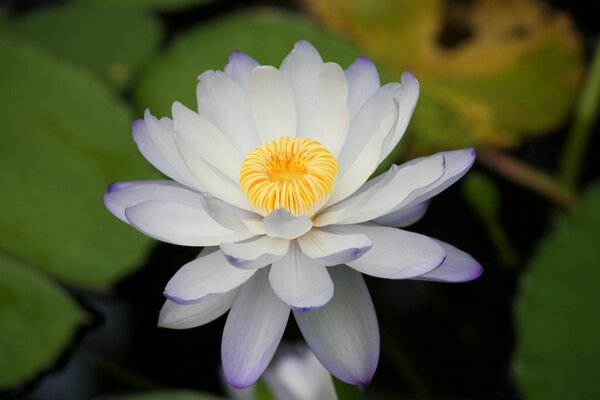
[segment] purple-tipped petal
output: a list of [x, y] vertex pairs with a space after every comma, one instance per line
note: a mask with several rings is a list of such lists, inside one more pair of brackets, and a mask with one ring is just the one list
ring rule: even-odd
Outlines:
[[176, 182], [168, 180], [155, 180], [151, 181], [139, 181], [117, 182], [113, 183], [108, 187], [107, 192], [104, 196], [104, 204], [111, 213], [124, 222], [128, 222], [125, 215], [125, 209], [142, 203], [148, 201], [170, 201], [178, 203], [191, 205], [198, 204], [201, 198], [199, 193], [186, 188]]
[[414, 224], [423, 217], [427, 210], [429, 205], [429, 200], [409, 206], [401, 208], [381, 217], [377, 218], [372, 222], [382, 225], [396, 227], [405, 227]]
[[357, 272], [345, 267], [331, 267], [330, 271], [335, 287], [334, 297], [324, 306], [318, 309], [306, 312], [294, 311], [294, 315], [301, 331], [312, 351], [327, 370], [341, 380], [347, 383], [357, 385], [365, 385], [370, 383], [377, 366], [379, 355], [379, 332], [375, 311], [367, 288], [361, 275]]
[[380, 86], [380, 81], [377, 69], [373, 62], [368, 58], [364, 56], [359, 56], [345, 71], [348, 84], [348, 107], [351, 119], [367, 100]]
[[200, 203], [194, 206], [170, 201], [145, 201], [145, 202], [126, 208], [125, 213], [127, 220], [132, 226], [151, 237], [164, 242], [187, 246], [211, 246], [218, 245], [224, 242], [233, 242], [248, 239], [256, 234], [245, 232], [234, 232], [224, 227], [211, 218], [201, 207]]
[[240, 51], [235, 51], [230, 54], [228, 64], [224, 67], [224, 72], [231, 76], [247, 90], [249, 89], [250, 76], [253, 69], [260, 65], [259, 63], [251, 57], [245, 53]]
[[271, 360], [279, 344], [289, 317], [289, 307], [282, 302], [271, 289], [268, 279], [268, 267], [258, 271], [253, 278], [242, 287], [229, 313], [223, 334], [221, 354], [224, 374], [227, 381], [236, 388], [244, 388], [253, 384], [261, 375]]
[[270, 283], [273, 290], [282, 301], [294, 309], [299, 310], [307, 310], [322, 306], [330, 300], [334, 291], [333, 283], [325, 267], [306, 257], [299, 249], [297, 243], [292, 242], [286, 256], [273, 263], [270, 271], [269, 278]]
[[427, 273], [412, 279], [445, 282], [467, 282], [478, 278], [483, 272], [482, 266], [472, 257], [468, 254], [447, 243], [434, 239], [437, 243], [443, 247], [446, 253], [446, 258], [442, 264], [437, 268]]
[[359, 258], [372, 247], [372, 243], [366, 235], [360, 234], [352, 234], [348, 235], [338, 234], [330, 231], [326, 229], [314, 229], [302, 236], [298, 238], [298, 243], [303, 253], [310, 258], [322, 265], [329, 266], [344, 264]]
[[168, 282], [165, 289], [164, 294], [168, 299], [178, 304], [191, 304], [196, 303], [209, 296], [228, 292], [238, 287], [248, 280], [255, 272], [255, 270], [244, 270], [230, 265], [220, 251], [216, 251], [209, 254], [201, 255], [196, 259], [182, 266]]
[[356, 260], [347, 263], [350, 267], [368, 275], [390, 279], [405, 279], [420, 276], [438, 267], [444, 260], [446, 256], [443, 248], [435, 240], [423, 235], [394, 228], [372, 225], [347, 225], [331, 227], [334, 231], [342, 233], [363, 233], [372, 241], [372, 249]]
[[218, 318], [230, 309], [239, 289], [235, 289], [229, 292], [214, 295], [195, 303], [184, 305], [167, 300], [164, 304], [160, 312], [158, 324], [159, 327], [174, 329], [187, 329], [203, 325], [212, 321]]

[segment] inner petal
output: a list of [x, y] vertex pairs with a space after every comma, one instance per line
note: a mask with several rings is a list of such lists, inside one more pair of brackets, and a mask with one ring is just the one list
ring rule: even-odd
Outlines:
[[319, 208], [332, 193], [337, 175], [338, 165], [335, 156], [318, 141], [307, 137], [292, 138], [284, 136], [256, 148], [247, 155], [243, 162], [240, 173], [240, 184], [243, 191], [257, 210], [263, 214], [267, 214], [279, 208], [285, 208], [296, 216], [309, 214]]

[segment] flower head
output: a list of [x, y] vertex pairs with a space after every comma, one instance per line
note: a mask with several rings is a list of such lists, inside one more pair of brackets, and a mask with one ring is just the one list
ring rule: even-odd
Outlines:
[[301, 40], [278, 68], [262, 66], [244, 53], [234, 51], [224, 71], [208, 71], [198, 76], [198, 113], [176, 102], [172, 107], [173, 118], [157, 119], [148, 112], [133, 125], [133, 136], [144, 157], [172, 180], [124, 182], [111, 185], [105, 197], [106, 207], [116, 216], [149, 236], [169, 243], [205, 247], [198, 258], [186, 264], [169, 280], [164, 293], [167, 298], [158, 325], [178, 329], [198, 326], [214, 320], [229, 310], [222, 341], [222, 361], [226, 379], [235, 387], [247, 387], [256, 381], [275, 354], [291, 310], [308, 344], [322, 364], [336, 377], [351, 384], [367, 384], [375, 373], [379, 352], [379, 331], [373, 305], [361, 273], [389, 279], [419, 279], [452, 282], [468, 281], [479, 276], [482, 268], [472, 257], [448, 244], [398, 228], [414, 223], [425, 213], [429, 200], [463, 176], [475, 160], [473, 148], [444, 152], [396, 166], [372, 180], [367, 179], [401, 139], [417, 101], [420, 85], [411, 73], [403, 73], [402, 82], [380, 85], [377, 71], [372, 62], [361, 56], [345, 71], [336, 63], [324, 63], [314, 46]]

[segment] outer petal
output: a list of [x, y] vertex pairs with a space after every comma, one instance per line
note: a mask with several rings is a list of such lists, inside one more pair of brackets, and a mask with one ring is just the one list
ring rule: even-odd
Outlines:
[[379, 89], [364, 105], [351, 123], [346, 141], [338, 159], [339, 172], [334, 191], [328, 201], [327, 205], [334, 204], [344, 199], [353, 193], [364, 183], [377, 167], [386, 137], [394, 135], [400, 118], [399, 102], [389, 96], [387, 92], [392, 92], [398, 84], [388, 84]]
[[254, 236], [251, 232], [236, 232], [222, 226], [209, 216], [199, 205], [195, 206], [169, 201], [147, 201], [136, 205], [126, 208], [125, 213], [128, 222], [137, 229], [149, 236], [165, 242], [188, 246], [209, 246], [218, 245], [224, 242], [244, 240]]
[[433, 239], [446, 251], [446, 258], [442, 264], [437, 268], [427, 273], [412, 279], [446, 282], [467, 282], [478, 278], [483, 272], [482, 266], [472, 257], [468, 254], [447, 243]]
[[404, 72], [401, 77], [401, 91], [398, 95], [394, 97], [398, 102], [398, 105], [400, 110], [398, 122], [395, 128], [394, 134], [387, 137], [380, 155], [379, 162], [383, 161], [396, 146], [404, 134], [416, 105], [420, 90], [419, 82], [411, 72]]
[[238, 179], [243, 157], [239, 150], [234, 147], [229, 139], [225, 136], [213, 125], [205, 118], [199, 115], [178, 102], [175, 102], [172, 107], [172, 111], [176, 130], [176, 137], [180, 136], [185, 139], [186, 144], [190, 146], [190, 150], [199, 155], [203, 160], [214, 168], [220, 171], [234, 181]]
[[144, 120], [136, 120], [133, 124], [133, 137], [140, 151], [149, 162], [160, 171], [167, 176], [181, 183], [186, 186], [201, 190], [203, 189], [191, 173], [181, 157], [176, 147], [173, 121], [167, 118], [158, 119], [151, 115], [150, 111], [146, 110], [144, 116]]
[[278, 139], [282, 136], [295, 137], [297, 124], [296, 117], [296, 104], [292, 90], [281, 72], [275, 68], [270, 66], [263, 66], [253, 69], [251, 76], [249, 93], [252, 111], [256, 124], [261, 143], [265, 143], [269, 141]]
[[245, 88], [229, 75], [220, 71], [208, 71], [200, 75], [197, 91], [199, 113], [209, 121], [228, 137], [241, 154], [246, 154], [254, 149], [260, 143], [250, 108], [248, 95]]
[[167, 284], [164, 293], [165, 297], [174, 302], [180, 304], [192, 304], [204, 300], [209, 299], [215, 295], [226, 293], [238, 287], [248, 280], [255, 272], [255, 270], [246, 270], [234, 267], [229, 264], [219, 250], [206, 255], [202, 255], [196, 259], [182, 266]]
[[182, 305], [166, 300], [160, 312], [158, 324], [159, 327], [175, 329], [187, 329], [203, 325], [216, 319], [222, 315], [230, 309], [238, 292], [238, 288], [232, 291], [212, 296], [193, 304]]
[[372, 243], [366, 235], [362, 234], [337, 234], [325, 229], [313, 229], [297, 239], [300, 248], [305, 255], [322, 265], [329, 266], [344, 264], [359, 258], [372, 247]]
[[255, 67], [260, 66], [258, 62], [248, 55], [240, 51], [235, 51], [230, 54], [228, 64], [224, 67], [224, 72], [232, 77], [243, 87], [248, 90], [250, 83], [250, 76], [252, 71]]
[[373, 225], [349, 225], [332, 227], [332, 229], [343, 233], [362, 233], [368, 236], [373, 245], [372, 249], [356, 260], [348, 263], [349, 266], [363, 273], [374, 276], [391, 279], [403, 279], [416, 277], [431, 271], [441, 265], [446, 256], [443, 248], [432, 239], [426, 236], [398, 229]]
[[417, 196], [429, 187], [443, 175], [445, 170], [443, 154], [424, 158], [415, 163], [408, 163], [401, 166], [392, 166], [388, 172], [370, 181], [352, 196], [337, 204], [324, 210], [314, 221], [314, 226], [322, 226], [332, 224], [348, 224], [369, 221], [391, 212], [400, 205], [404, 204]]
[[233, 386], [237, 388], [248, 387], [258, 379], [271, 360], [283, 334], [289, 315], [289, 307], [280, 300], [271, 289], [267, 279], [268, 269], [263, 269], [258, 271], [254, 277], [243, 286], [228, 316], [223, 334], [222, 347], [222, 361], [225, 378]]
[[118, 218], [125, 222], [128, 222], [124, 212], [126, 208], [148, 201], [167, 201], [190, 205], [199, 204], [201, 198], [201, 194], [186, 188], [176, 182], [168, 180], [155, 180], [153, 181], [141, 181], [119, 182], [111, 184], [108, 188], [107, 192], [104, 196], [104, 203], [108, 210]]
[[357, 58], [355, 62], [347, 68], [345, 72], [348, 84], [348, 105], [350, 118], [353, 118], [368, 99], [380, 86], [380, 81], [378, 72], [372, 61], [366, 57], [362, 56]]
[[393, 83], [385, 85], [378, 89], [364, 104], [351, 122], [348, 136], [338, 160], [339, 164], [339, 175], [335, 191], [329, 200], [329, 204], [334, 204], [350, 195], [365, 182], [379, 164], [395, 146], [404, 134], [418, 98], [418, 81], [409, 73], [403, 73], [402, 78], [402, 84]]
[[429, 201], [426, 201], [405, 207], [399, 209], [376, 219], [372, 221], [381, 225], [396, 227], [403, 227], [411, 225], [415, 223], [423, 217], [427, 210], [429, 205]]
[[225, 243], [221, 245], [221, 250], [229, 263], [237, 267], [247, 269], [253, 269], [262, 267], [272, 263], [284, 257], [288, 250], [290, 244], [288, 240], [279, 238], [273, 238], [265, 235], [265, 236], [256, 237], [245, 241], [234, 243]]
[[285, 257], [273, 263], [269, 276], [269, 280], [274, 291], [279, 298], [294, 309], [299, 310], [307, 310], [322, 306], [331, 299], [334, 290], [332, 281], [325, 267], [322, 266], [307, 257], [301, 252], [296, 243], [292, 243], [288, 252]]
[[264, 225], [267, 235], [274, 237], [284, 238], [289, 240], [294, 239], [304, 234], [310, 230], [313, 224], [310, 218], [306, 216], [300, 216], [296, 217], [285, 209], [278, 209], [268, 214], [264, 219]]
[[[445, 162], [445, 171], [441, 178], [428, 187], [420, 195], [413, 198], [409, 201], [411, 202], [405, 205], [412, 205], [427, 200], [437, 195], [463, 177], [471, 167], [475, 160], [475, 148], [466, 148], [457, 150], [437, 153], [443, 155]], [[427, 157], [423, 157], [412, 161], [413, 164], [421, 161]], [[429, 157], [435, 157], [435, 155]]]
[[345, 267], [335, 267], [329, 269], [335, 284], [335, 293], [332, 299], [324, 306], [318, 309], [306, 312], [293, 311], [299, 327], [309, 346], [321, 363], [334, 375], [341, 380], [350, 384], [365, 385], [371, 381], [377, 366], [379, 355], [379, 331], [374, 308], [367, 288], [360, 274]]

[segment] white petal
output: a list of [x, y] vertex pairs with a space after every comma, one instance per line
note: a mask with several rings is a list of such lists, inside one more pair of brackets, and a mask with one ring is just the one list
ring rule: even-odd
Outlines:
[[258, 62], [248, 55], [240, 51], [235, 51], [230, 54], [228, 64], [224, 67], [224, 72], [231, 76], [248, 91], [250, 84], [250, 76], [252, 71], [255, 67], [260, 66]]
[[240, 186], [237, 180], [233, 180], [216, 168], [208, 163], [193, 150], [192, 146], [185, 137], [177, 136], [177, 145], [180, 153], [197, 180], [208, 193], [237, 207], [251, 211], [254, 209], [247, 197], [241, 190]]
[[335, 204], [350, 195], [365, 182], [379, 164], [399, 142], [405, 131], [417, 101], [419, 92], [418, 82], [411, 73], [403, 73], [402, 78], [402, 84], [393, 83], [382, 86], [367, 100], [351, 122], [348, 136], [338, 160], [339, 164], [339, 175], [335, 191], [327, 204]]
[[152, 181], [140, 181], [118, 182], [111, 184], [104, 196], [104, 204], [110, 212], [123, 221], [128, 223], [125, 213], [126, 208], [148, 201], [158, 200], [190, 205], [197, 205], [201, 200], [201, 194], [186, 188], [176, 182], [168, 180], [156, 180]]
[[136, 205], [126, 208], [125, 213], [128, 222], [137, 229], [149, 236], [162, 241], [175, 244], [190, 246], [209, 246], [218, 245], [224, 242], [243, 240], [255, 235], [247, 232], [238, 233], [225, 228], [212, 219], [202, 208], [169, 201], [147, 201]]
[[322, 144], [336, 157], [341, 150], [348, 133], [349, 121], [349, 114], [347, 103], [348, 88], [345, 75], [343, 71], [339, 65], [334, 63], [323, 63], [321, 67], [316, 83], [314, 107], [314, 111], [309, 114], [314, 119], [309, 125], [311, 131], [299, 131], [297, 136], [307, 136], [317, 140]]
[[238, 82], [229, 75], [220, 71], [208, 71], [199, 76], [200, 81], [197, 88], [198, 106], [199, 114], [203, 116], [227, 136], [235, 147], [244, 155], [256, 148], [260, 143], [250, 108], [248, 93]]
[[274, 291], [279, 298], [294, 309], [299, 310], [307, 310], [322, 306], [330, 300], [334, 292], [333, 284], [325, 267], [322, 266], [307, 257], [301, 252], [296, 243], [292, 243], [285, 257], [273, 263], [269, 276], [269, 280]]
[[433, 270], [443, 262], [446, 255], [444, 249], [432, 239], [423, 235], [394, 228], [371, 225], [344, 225], [331, 227], [332, 230], [344, 233], [361, 233], [367, 235], [372, 243], [372, 248], [357, 260], [349, 262], [349, 266], [363, 273], [378, 277], [392, 279], [404, 279], [422, 275]]
[[296, 131], [298, 136], [311, 136], [311, 132], [315, 131], [313, 125], [315, 121], [315, 99], [317, 87], [317, 81], [323, 62], [317, 50], [309, 43], [305, 41], [300, 41], [295, 44], [293, 51], [282, 62], [280, 69], [295, 94], [296, 105], [297, 127]]
[[237, 294], [238, 288], [222, 294], [211, 296], [196, 303], [183, 305], [175, 303], [169, 300], [166, 300], [160, 312], [158, 324], [159, 327], [174, 329], [187, 329], [203, 325], [212, 321], [218, 318], [230, 309]]
[[313, 229], [297, 239], [300, 248], [305, 255], [322, 265], [331, 266], [346, 263], [355, 260], [360, 257], [371, 248], [372, 244], [368, 237], [363, 234], [351, 234], [347, 235], [334, 233], [326, 229]]
[[224, 174], [229, 178], [235, 181], [239, 178], [240, 169], [242, 164], [243, 156], [232, 144], [230, 140], [205, 118], [199, 115], [178, 102], [175, 102], [172, 107], [172, 111], [174, 119], [177, 141], [181, 136], [185, 141], [186, 145], [190, 146], [189, 150], [194, 152], [206, 162]]
[[[457, 150], [441, 152], [428, 157], [434, 157], [440, 155], [444, 156], [445, 164], [445, 171], [441, 178], [426, 188], [419, 196], [415, 196], [407, 205], [412, 205], [429, 199], [435, 196], [450, 186], [464, 176], [474, 163], [475, 159], [475, 148], [466, 148]], [[418, 162], [426, 158], [426, 156], [412, 161], [413, 163]]]
[[334, 191], [326, 205], [332, 205], [344, 199], [356, 191], [369, 177], [377, 167], [386, 137], [394, 135], [400, 116], [399, 104], [392, 96], [398, 84], [389, 84], [382, 87], [370, 98], [351, 122], [347, 138], [343, 148], [338, 158], [339, 172]]
[[231, 266], [220, 251], [215, 251], [206, 255], [201, 255], [197, 258], [181, 267], [169, 281], [166, 286], [164, 293], [165, 297], [174, 302], [180, 304], [192, 304], [204, 300], [209, 299], [215, 295], [228, 292], [238, 287], [248, 280], [255, 272], [255, 270], [245, 270]]
[[296, 137], [296, 106], [293, 92], [281, 72], [275, 68], [270, 66], [262, 66], [256, 68], [252, 71], [249, 90], [251, 107], [260, 139], [262, 144], [277, 139], [283, 136]]
[[222, 361], [225, 378], [233, 386], [237, 388], [247, 387], [254, 383], [261, 375], [271, 360], [283, 334], [289, 315], [289, 307], [282, 302], [273, 292], [268, 281], [268, 268], [258, 270], [255, 276], [244, 285], [237, 297], [227, 319], [223, 334], [222, 345]]
[[377, 366], [379, 355], [379, 331], [374, 308], [367, 288], [360, 274], [345, 267], [334, 267], [329, 269], [335, 285], [335, 293], [332, 299], [324, 306], [318, 309], [306, 312], [293, 311], [299, 327], [309, 346], [321, 363], [334, 375], [341, 380], [350, 384], [359, 385], [366, 385], [371, 381]]
[[331, 377], [328, 372], [309, 349], [305, 346], [303, 346], [300, 353], [290, 353], [276, 357], [275, 361], [265, 372], [263, 376], [268, 385], [278, 400], [338, 400]]
[[133, 124], [133, 137], [140, 151], [151, 164], [164, 174], [172, 179], [177, 181], [186, 186], [201, 190], [202, 188], [191, 173], [181, 157], [176, 147], [173, 121], [167, 118], [158, 119], [151, 115], [150, 111], [146, 109], [144, 120], [136, 120]]
[[348, 84], [348, 106], [351, 119], [354, 117], [358, 111], [367, 100], [380, 86], [379, 74], [375, 66], [371, 60], [366, 57], [362, 56], [357, 58], [355, 62], [347, 68], [345, 72]]
[[310, 230], [312, 226], [312, 220], [306, 216], [295, 216], [285, 209], [281, 208], [274, 211], [267, 215], [264, 219], [264, 225], [267, 235], [274, 237], [284, 238], [289, 240], [297, 238]]
[[207, 213], [212, 218], [221, 225], [235, 232], [251, 232], [257, 234], [265, 234], [262, 224], [263, 217], [256, 213], [239, 208], [207, 194], [202, 194], [201, 201], [202, 207]]
[[285, 239], [273, 238], [265, 235], [265, 236], [256, 237], [245, 241], [234, 243], [225, 243], [221, 245], [221, 250], [230, 264], [240, 268], [249, 269], [260, 268], [280, 259], [287, 253], [289, 246], [289, 241]]
[[401, 84], [398, 94], [393, 98], [398, 101], [399, 111], [399, 118], [395, 128], [394, 134], [387, 137], [379, 159], [379, 162], [383, 161], [395, 147], [401, 139], [408, 125], [418, 99], [420, 90], [419, 83], [412, 73], [408, 72], [404, 72], [401, 77]]
[[411, 225], [415, 223], [423, 217], [427, 210], [429, 205], [429, 201], [423, 201], [423, 202], [401, 208], [397, 210], [378, 218], [374, 219], [373, 222], [382, 225], [396, 227], [403, 227]]
[[445, 282], [467, 282], [478, 278], [483, 272], [482, 266], [472, 257], [468, 254], [447, 243], [434, 239], [437, 243], [443, 247], [446, 253], [446, 257], [443, 263], [437, 268], [427, 273], [412, 279]]
[[443, 174], [445, 169], [443, 155], [437, 155], [421, 159], [417, 162], [406, 163], [399, 167], [394, 165], [384, 174], [368, 182], [352, 196], [337, 204], [324, 210], [314, 221], [314, 226], [321, 226], [333, 224], [348, 224], [368, 221], [389, 213], [417, 197], [433, 183], [437, 181]]

